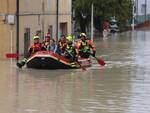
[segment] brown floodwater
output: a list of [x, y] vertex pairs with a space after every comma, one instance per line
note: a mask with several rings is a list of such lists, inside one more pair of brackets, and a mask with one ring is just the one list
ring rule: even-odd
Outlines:
[[104, 67], [99, 66], [93, 58], [93, 66], [87, 69], [87, 71], [82, 71], [81, 69], [73, 70], [39, 70], [23, 68], [24, 69], [16, 69], [15, 62], [11, 63], [9, 60], [1, 61], [0, 62], [0, 113], [150, 113], [150, 47], [150, 31], [138, 31], [121, 33], [117, 34], [113, 34], [107, 38], [104, 39], [100, 38], [94, 39], [97, 47], [97, 56], [101, 56], [106, 61], [107, 65]]

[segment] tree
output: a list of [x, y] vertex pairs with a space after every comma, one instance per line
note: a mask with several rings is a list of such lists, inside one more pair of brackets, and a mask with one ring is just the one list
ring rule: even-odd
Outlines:
[[91, 9], [90, 11], [91, 4], [92, 2], [91, 1], [93, 0], [74, 0], [73, 5], [74, 10], [75, 8], [75, 16], [76, 14], [75, 19], [80, 25], [81, 31], [84, 32], [86, 31], [86, 27], [89, 25], [90, 19], [90, 13]]
[[126, 21], [130, 19], [132, 15], [132, 0], [74, 0], [73, 3], [73, 8], [74, 8], [76, 12], [76, 16], [75, 20], [80, 24], [81, 31], [84, 32], [85, 32], [86, 27], [88, 26], [90, 22], [91, 11], [91, 7], [92, 1], [94, 4], [94, 16], [95, 14], [94, 21], [95, 28], [100, 30], [101, 25], [102, 21], [106, 20], [110, 20], [110, 16], [111, 17], [115, 16], [119, 22], [120, 25], [122, 25], [126, 23]]

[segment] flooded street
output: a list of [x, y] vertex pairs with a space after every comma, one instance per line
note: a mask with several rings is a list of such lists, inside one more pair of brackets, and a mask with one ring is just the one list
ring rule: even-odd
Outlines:
[[24, 68], [22, 69], [17, 69], [14, 62], [11, 66], [11, 61], [1, 61], [0, 68], [1, 75], [0, 76], [0, 113], [149, 113], [150, 111], [150, 57], [150, 31], [138, 31], [130, 32], [131, 31], [123, 33], [117, 34], [113, 34], [106, 39], [98, 38], [96, 39], [97, 53], [98, 56], [102, 56], [108, 64], [104, 67], [99, 66], [93, 58], [93, 66], [87, 69], [87, 71], [82, 71], [82, 69], [72, 70], [37, 70]]

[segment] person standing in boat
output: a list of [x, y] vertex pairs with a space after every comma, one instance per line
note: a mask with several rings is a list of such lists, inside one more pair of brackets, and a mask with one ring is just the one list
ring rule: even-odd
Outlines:
[[76, 62], [78, 59], [78, 52], [77, 48], [73, 45], [73, 37], [71, 35], [66, 37], [66, 43], [67, 41], [66, 45], [67, 43], [66, 48], [64, 54], [65, 52], [65, 57], [72, 63]]
[[[36, 35], [33, 37], [34, 42], [29, 48], [28, 53], [28, 57], [29, 57], [35, 53], [42, 50], [42, 44], [40, 42], [40, 37]], [[18, 61], [17, 65], [20, 69], [21, 68], [26, 64], [27, 58], [25, 58], [19, 63]]]
[[50, 39], [49, 44], [47, 47], [47, 51], [51, 51], [55, 53], [56, 53], [57, 49], [57, 45], [55, 44], [55, 40], [54, 39]]
[[88, 39], [85, 33], [81, 33], [80, 36], [80, 41], [78, 41], [76, 45], [79, 50], [79, 56], [82, 58], [88, 58], [91, 56], [89, 55], [95, 56], [96, 52], [96, 47], [95, 46], [90, 39]]

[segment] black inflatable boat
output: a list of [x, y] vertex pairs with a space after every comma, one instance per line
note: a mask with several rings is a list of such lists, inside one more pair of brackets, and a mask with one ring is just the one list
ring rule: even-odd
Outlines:
[[79, 58], [78, 61], [80, 64], [80, 65], [77, 63], [70, 63], [65, 57], [61, 56], [56, 53], [51, 52], [47, 51], [40, 51], [36, 53], [29, 58], [28, 57], [27, 63], [27, 67], [29, 68], [44, 69], [77, 69], [81, 67], [81, 66], [86, 67], [92, 66], [91, 65], [91, 59], [89, 58]]

